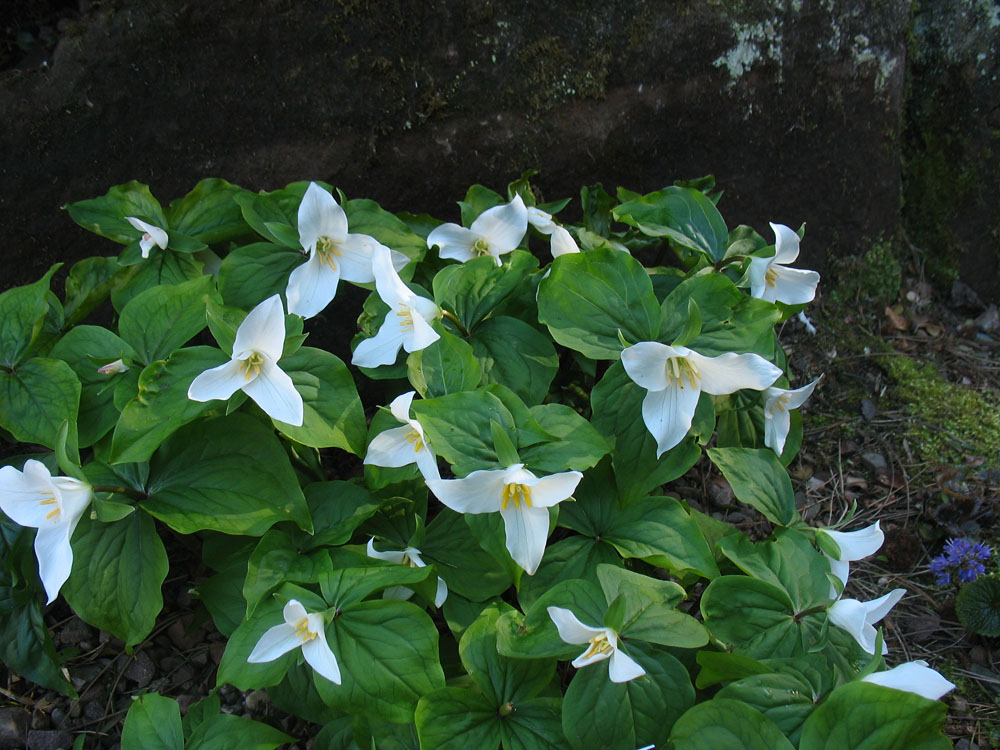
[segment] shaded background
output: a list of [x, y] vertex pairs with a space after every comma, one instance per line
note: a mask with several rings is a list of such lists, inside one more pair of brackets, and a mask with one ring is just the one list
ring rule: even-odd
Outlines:
[[[0, 231], [4, 287], [35, 280], [54, 261], [117, 253], [119, 247], [76, 227], [60, 205], [102, 195], [112, 185], [137, 178], [164, 204], [183, 195], [204, 177], [218, 176], [252, 190], [274, 189], [298, 179], [325, 179], [352, 197], [371, 197], [391, 211], [429, 212], [444, 220], [457, 221], [456, 202], [474, 181], [499, 189], [531, 167], [544, 200], [577, 195], [581, 185], [597, 183], [645, 192], [712, 172], [725, 193], [720, 207], [730, 226], [746, 222], [770, 239], [767, 221], [809, 225], [801, 265], [821, 269], [832, 283], [856, 267], [845, 261], [879, 246], [943, 286], [956, 272], [985, 299], [998, 299], [1000, 169], [994, 154], [1000, 132], [997, 48], [1000, 3], [990, 0], [759, 0], [643, 2], [636, 0], [571, 0], [561, 3], [418, 0], [284, 0], [193, 2], [174, 0], [27, 0], [6, 11], [0, 93]], [[578, 200], [562, 216], [579, 215]]]

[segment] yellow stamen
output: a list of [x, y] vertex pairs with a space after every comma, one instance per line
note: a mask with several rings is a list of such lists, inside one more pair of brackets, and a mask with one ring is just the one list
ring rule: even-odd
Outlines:
[[583, 658], [589, 658], [595, 655], [608, 653], [613, 650], [613, 645], [608, 641], [606, 633], [602, 632], [589, 639], [591, 645], [585, 653]]
[[505, 510], [512, 500], [515, 510], [519, 510], [522, 502], [526, 508], [532, 508], [530, 487], [519, 483], [509, 483], [504, 485], [501, 495], [502, 500], [501, 505], [501, 510]]
[[417, 568], [419, 567], [415, 560], [411, 558], [409, 554], [404, 554], [404, 564], [408, 567], [413, 568]]
[[252, 352], [248, 358], [243, 361], [240, 368], [244, 375], [245, 380], [249, 381], [258, 376], [260, 373], [264, 359], [263, 356], [256, 352]]
[[689, 382], [691, 387], [696, 389], [699, 387], [698, 382], [701, 378], [693, 364], [687, 359], [683, 357], [672, 357], [667, 360], [665, 367], [668, 385], [672, 386], [675, 385], [681, 389], [685, 388], [685, 381]]
[[49, 520], [58, 517], [61, 511], [58, 507], [51, 511], [45, 516], [45, 520]]
[[342, 255], [339, 249], [339, 243], [327, 236], [322, 236], [317, 240], [316, 251], [319, 255], [322, 263], [328, 265], [331, 270], [336, 270], [336, 264], [334, 258]]
[[471, 249], [471, 251], [474, 257], [483, 257], [491, 254], [489, 245], [486, 240], [480, 238], [475, 243]]
[[776, 270], [770, 267], [765, 271], [765, 282], [768, 287], [774, 287], [776, 283], [778, 275]]
[[414, 428], [408, 433], [406, 434], [405, 438], [408, 442], [413, 444], [414, 452], [419, 452], [424, 446], [423, 440], [418, 432]]
[[316, 638], [317, 634], [311, 631], [309, 627], [308, 617], [303, 617], [295, 626], [295, 634], [303, 644], [304, 643]]
[[401, 318], [401, 330], [405, 332], [413, 330], [414, 326], [411, 309], [400, 303], [402, 309], [396, 312], [396, 315]]

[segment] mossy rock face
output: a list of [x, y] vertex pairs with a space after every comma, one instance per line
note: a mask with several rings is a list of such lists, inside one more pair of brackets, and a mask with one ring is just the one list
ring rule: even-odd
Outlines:
[[822, 268], [826, 254], [855, 253], [865, 239], [891, 233], [898, 221], [899, 161], [897, 150], [910, 6], [908, 0], [763, 1], [647, 3], [636, 0], [577, 0], [555, 3], [432, 0], [423, 3], [358, 0], [269, 0], [251, 6], [235, 0], [183, 4], [134, 0], [95, 3], [64, 27], [56, 47], [44, 60], [26, 58], [0, 77], [0, 104], [5, 114], [0, 149], [4, 186], [0, 207], [6, 285], [37, 279], [49, 263], [117, 250], [77, 229], [58, 206], [103, 194], [109, 186], [138, 178], [164, 203], [185, 193], [202, 177], [219, 176], [250, 189], [273, 189], [296, 179], [327, 179], [351, 197], [370, 196], [392, 210], [426, 211], [453, 221], [466, 186], [476, 181], [500, 188], [528, 167], [542, 170], [537, 182], [547, 200], [577, 195], [581, 185], [597, 182], [648, 192], [679, 179], [714, 173], [725, 192], [725, 215], [732, 224], [748, 223], [768, 235], [767, 221], [810, 225], [801, 265]]

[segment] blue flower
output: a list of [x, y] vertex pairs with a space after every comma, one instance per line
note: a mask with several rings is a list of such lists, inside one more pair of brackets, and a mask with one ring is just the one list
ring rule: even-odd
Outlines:
[[933, 558], [928, 569], [937, 576], [937, 585], [951, 585], [953, 572], [956, 576], [958, 581], [962, 583], [968, 583], [973, 581], [985, 572], [984, 562], [992, 555], [992, 549], [987, 545], [962, 538], [949, 540], [945, 545], [943, 554]]

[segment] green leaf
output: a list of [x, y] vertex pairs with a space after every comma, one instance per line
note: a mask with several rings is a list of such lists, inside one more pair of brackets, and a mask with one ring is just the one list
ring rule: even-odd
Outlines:
[[175, 700], [153, 693], [148, 693], [135, 698], [125, 719], [121, 738], [122, 750], [184, 750], [181, 716], [179, 706]]
[[277, 293], [283, 293], [287, 285], [288, 276], [303, 260], [302, 254], [269, 242], [251, 244], [237, 248], [228, 254], [223, 260], [219, 270], [218, 279], [219, 290], [226, 305], [249, 310], [261, 302]]
[[594, 466], [610, 450], [607, 441], [589, 422], [568, 406], [554, 403], [531, 407], [530, 413], [544, 431], [557, 439], [535, 443], [522, 449], [520, 453], [523, 462], [536, 472], [559, 473], [568, 469], [584, 471]]
[[203, 265], [191, 255], [172, 252], [155, 252], [137, 266], [135, 271], [126, 281], [112, 291], [112, 302], [115, 309], [120, 312], [134, 297], [147, 290], [157, 286], [172, 286], [203, 277]]
[[599, 564], [604, 563], [622, 566], [621, 559], [610, 544], [590, 538], [574, 535], [561, 540], [547, 547], [540, 566], [534, 575], [522, 577], [518, 597], [519, 601], [523, 609], [531, 607], [547, 590], [558, 583], [572, 579], [583, 579], [597, 584], [596, 568]]
[[10, 575], [1, 575], [0, 580], [0, 661], [10, 670], [44, 687], [77, 698], [74, 687], [60, 668], [60, 661], [42, 615], [38, 598], [33, 596], [12, 595]]
[[463, 476], [474, 470], [486, 468], [497, 468], [498, 464], [492, 438], [491, 421], [495, 421], [511, 435], [515, 434], [514, 418], [501, 400], [495, 394], [482, 390], [453, 393], [432, 399], [416, 400], [412, 403], [411, 409], [419, 421], [436, 453], [450, 463], [456, 476]]
[[348, 542], [356, 529], [379, 509], [380, 501], [362, 486], [346, 481], [313, 482], [304, 488], [306, 498], [316, 531], [315, 535], [305, 538], [305, 549], [314, 549], [324, 546], [339, 546]]
[[52, 275], [63, 265], [59, 263], [52, 266], [41, 279], [29, 285], [9, 289], [0, 295], [0, 366], [11, 368], [17, 365], [40, 331], [49, 307], [46, 299]]
[[836, 689], [812, 713], [803, 726], [799, 750], [946, 750], [953, 745], [942, 733], [948, 706], [940, 701], [930, 701], [912, 693], [861, 682], [844, 684]]
[[791, 674], [772, 673], [752, 675], [730, 683], [717, 693], [716, 697], [740, 701], [756, 709], [773, 722], [792, 743], [798, 743], [803, 724], [812, 712], [821, 695], [816, 694], [809, 683], [801, 677]]
[[192, 733], [186, 746], [187, 750], [272, 750], [296, 739], [268, 725], [247, 718], [226, 714], [220, 714], [209, 719], [199, 725]]
[[698, 336], [702, 329], [702, 321], [698, 305], [693, 297], [688, 299], [688, 306], [686, 320], [684, 326], [678, 335], [672, 342], [671, 346], [685, 346]]
[[[297, 584], [316, 583], [320, 574], [313, 556], [302, 555], [290, 534], [282, 530], [272, 528], [261, 537], [248, 561], [245, 579], [243, 583], [243, 595], [246, 601], [246, 614], [248, 618], [254, 614], [257, 606], [266, 595], [286, 581]], [[321, 562], [329, 565], [329, 555], [320, 554]]]
[[413, 232], [407, 224], [391, 213], [384, 210], [374, 201], [367, 199], [356, 199], [344, 202], [343, 208], [348, 218], [348, 228], [351, 233], [368, 235], [391, 249], [402, 253], [412, 260], [422, 260], [427, 251], [427, 246], [425, 240]]
[[474, 748], [493, 750], [501, 745], [501, 732], [496, 707], [490, 699], [480, 693], [462, 688], [446, 687], [424, 695], [416, 707], [415, 721], [421, 746], [438, 750], [467, 750]]
[[109, 459], [113, 463], [141, 462], [147, 460], [170, 435], [205, 412], [220, 407], [222, 402], [197, 402], [188, 398], [187, 391], [193, 379], [206, 370], [225, 363], [229, 358], [215, 347], [198, 346], [178, 350], [167, 361], [155, 361], [141, 371], [138, 381], [138, 394], [124, 405], [114, 431]]
[[556, 341], [593, 359], [618, 359], [622, 348], [619, 338], [619, 332], [631, 343], [656, 340], [660, 325], [660, 312], [648, 274], [641, 264], [626, 253], [613, 250], [599, 250], [590, 252], [563, 255], [553, 261], [550, 275], [541, 281], [538, 298], [539, 321], [545, 324]]
[[739, 701], [716, 698], [699, 704], [690, 709], [678, 720], [670, 734], [670, 747], [676, 750], [704, 750], [708, 748], [715, 750], [795, 750], [792, 745], [777, 726], [758, 711]]
[[166, 358], [204, 328], [207, 323], [205, 312], [207, 300], [216, 295], [213, 276], [202, 276], [177, 285], [153, 287], [133, 297], [120, 313], [119, 330], [121, 337], [137, 351], [143, 364]]
[[202, 180], [184, 197], [171, 202], [166, 212], [170, 227], [175, 230], [206, 244], [217, 244], [231, 240], [250, 231], [234, 198], [241, 189], [224, 180], [216, 178], [208, 178]]
[[507, 432], [495, 420], [491, 420], [491, 434], [496, 454], [501, 464], [505, 466], [511, 466], [515, 464], [522, 463], [519, 457], [516, 449]]
[[[352, 560], [341, 551], [340, 555], [334, 555], [333, 566], [323, 571], [319, 577], [319, 583], [324, 597], [331, 606], [341, 609], [348, 607], [377, 592], [396, 586], [409, 586], [418, 587], [420, 583], [427, 581], [433, 570], [430, 566], [415, 568], [403, 565], [372, 559], [359, 555], [359, 559]], [[364, 567], [346, 567], [359, 564]]]
[[788, 474], [772, 451], [768, 449], [728, 448], [714, 448], [708, 450], [709, 459], [721, 470], [738, 500], [754, 507], [773, 523], [786, 526], [792, 523], [796, 516], [794, 494]]
[[661, 485], [683, 475], [696, 463], [702, 451], [691, 434], [657, 460], [656, 453], [656, 442], [646, 427], [642, 417], [642, 403], [647, 391], [635, 384], [627, 374], [620, 362], [614, 362], [592, 391], [593, 425], [613, 446], [615, 480], [623, 500], [644, 496]]
[[393, 722], [404, 723], [412, 721], [414, 710], [421, 696], [444, 686], [444, 678], [438, 658], [438, 632], [429, 616], [417, 606], [408, 602], [385, 600], [359, 602], [343, 608], [340, 614], [327, 629], [328, 642], [340, 665], [343, 682], [338, 686], [320, 677], [314, 678], [323, 701], [339, 709]]
[[66, 448], [72, 456], [76, 454], [78, 445], [76, 425], [82, 385], [73, 370], [62, 360], [35, 357], [9, 370], [0, 367], [0, 426], [10, 432], [18, 442], [36, 443], [54, 449], [61, 424], [66, 420], [70, 425]]
[[102, 236], [122, 244], [126, 244], [138, 238], [142, 233], [130, 225], [125, 218], [129, 216], [141, 219], [165, 229], [167, 223], [160, 204], [151, 194], [148, 186], [135, 180], [121, 185], [114, 186], [102, 197], [81, 201], [64, 206], [72, 219], [80, 226]]
[[80, 260], [73, 265], [65, 282], [66, 299], [64, 311], [68, 325], [72, 325], [82, 320], [107, 299], [123, 268], [116, 257], [91, 257]]
[[271, 430], [252, 418], [237, 413], [186, 426], [172, 435], [154, 455], [150, 465], [149, 496], [143, 503], [144, 509], [182, 534], [210, 528], [230, 534], [260, 535], [278, 521], [291, 520], [304, 530], [311, 531], [312, 527], [305, 499], [283, 448]]
[[482, 377], [482, 369], [469, 343], [458, 337], [439, 328], [440, 338], [425, 348], [411, 353], [407, 359], [407, 377], [413, 386], [423, 398], [431, 398], [473, 389], [478, 386]]
[[295, 354], [280, 360], [280, 367], [287, 372], [303, 399], [304, 417], [302, 426], [297, 426], [276, 422], [282, 434], [305, 445], [318, 448], [337, 447], [360, 456], [365, 453], [367, 427], [361, 402], [352, 376], [343, 361], [325, 350], [302, 346]]
[[470, 339], [474, 353], [482, 368], [484, 384], [499, 383], [511, 389], [528, 405], [541, 404], [558, 369], [558, 357], [549, 338], [524, 321], [509, 316], [498, 316], [486, 320], [477, 326]]
[[547, 610], [551, 605], [572, 611], [581, 622], [595, 627], [599, 625], [607, 607], [606, 597], [599, 587], [592, 582], [580, 579], [569, 579], [556, 584], [545, 591], [526, 608], [526, 614], [513, 610], [505, 611], [496, 623], [497, 649], [502, 655], [514, 658], [542, 658], [549, 657], [565, 660], [576, 658], [581, 651], [581, 646], [563, 642]]
[[113, 523], [102, 523], [83, 516], [74, 535], [74, 553], [72, 573], [61, 591], [76, 613], [87, 622], [120, 637], [128, 647], [140, 642], [150, 634], [163, 605], [161, 587], [169, 567], [165, 548], [156, 531], [153, 520], [145, 513], [137, 512]]
[[213, 691], [208, 696], [201, 700], [190, 705], [186, 713], [182, 719], [182, 725], [185, 742], [189, 739], [192, 732], [199, 725], [219, 714], [221, 707], [221, 701], [218, 693]]
[[438, 573], [447, 583], [449, 590], [474, 601], [484, 601], [503, 592], [513, 584], [514, 580], [505, 564], [497, 560], [480, 545], [466, 524], [463, 515], [443, 507], [427, 526], [424, 544], [420, 548], [427, 559], [433, 559], [438, 565]]
[[683, 247], [703, 253], [713, 261], [722, 260], [727, 249], [729, 233], [724, 220], [712, 201], [699, 190], [692, 188], [672, 186], [624, 203], [613, 209], [614, 218], [637, 228], [649, 236], [665, 236]]
[[239, 206], [244, 219], [254, 230], [270, 242], [296, 249], [300, 248], [297, 233], [293, 228], [296, 224], [297, 211], [303, 192], [296, 195], [288, 188], [267, 194], [256, 194], [249, 191], [242, 191], [234, 195], [233, 199]]
[[447, 266], [434, 277], [433, 286], [434, 298], [438, 306], [453, 313], [458, 319], [466, 331], [471, 331], [487, 317], [501, 315], [505, 305], [520, 289], [529, 274], [537, 268], [539, 262], [530, 253], [516, 250], [505, 256], [502, 265], [497, 266], [496, 259], [490, 256], [473, 259], [464, 263]]

